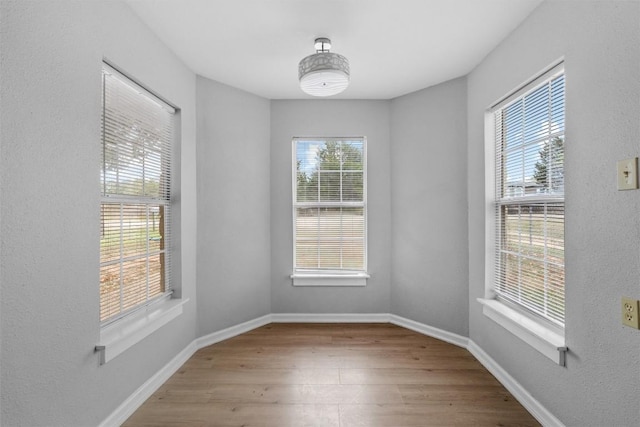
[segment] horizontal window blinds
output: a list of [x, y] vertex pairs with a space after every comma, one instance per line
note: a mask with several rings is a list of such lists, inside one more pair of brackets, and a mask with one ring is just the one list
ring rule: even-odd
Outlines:
[[294, 210], [294, 263], [296, 272], [333, 271], [337, 272], [366, 271], [366, 159], [364, 138], [354, 138], [308, 139], [298, 138], [293, 140], [294, 152], [294, 183], [293, 188]]
[[174, 109], [106, 64], [103, 68], [102, 163], [101, 172], [101, 196], [100, 289], [100, 318], [103, 323], [109, 322], [170, 292], [170, 259], [168, 250], [171, 239], [171, 211], [170, 200], [171, 155], [174, 127]]
[[494, 111], [496, 135], [496, 195], [495, 212], [497, 237], [495, 262], [495, 291], [498, 296], [556, 324], [562, 326], [564, 322], [564, 160], [565, 81], [562, 68], [555, 68], [544, 81]]

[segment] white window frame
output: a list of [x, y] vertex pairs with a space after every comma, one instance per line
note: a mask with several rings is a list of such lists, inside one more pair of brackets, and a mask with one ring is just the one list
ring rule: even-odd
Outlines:
[[[101, 365], [108, 362], [172, 320], [182, 314], [184, 305], [189, 299], [174, 298], [173, 291], [175, 287], [172, 283], [171, 257], [174, 256], [172, 242], [175, 237], [171, 237], [172, 220], [171, 210], [175, 208], [171, 196], [173, 179], [167, 179], [168, 193], [157, 198], [145, 197], [117, 196], [111, 197], [104, 192], [100, 204], [108, 203], [145, 204], [150, 203], [164, 205], [166, 212], [165, 221], [166, 233], [164, 237], [164, 246], [161, 250], [164, 254], [165, 269], [164, 273], [165, 287], [164, 293], [152, 298], [148, 298], [134, 307], [126, 311], [102, 321], [100, 327], [100, 338], [95, 350], [99, 355]], [[173, 135], [170, 142], [171, 146], [167, 148], [170, 158], [169, 170], [162, 173], [173, 173], [173, 168], [175, 145], [180, 141], [176, 131], [180, 128], [178, 123], [179, 117], [179, 109], [149, 90], [105, 60], [103, 64], [103, 72], [118, 75], [120, 79], [125, 80], [142, 95], [151, 97], [164, 108], [173, 113]]]
[[[294, 137], [292, 141], [292, 215], [293, 237], [292, 243], [293, 255], [292, 263], [293, 271], [291, 277], [293, 286], [332, 286], [336, 287], [343, 286], [366, 286], [369, 275], [367, 271], [367, 233], [367, 220], [368, 216], [367, 207], [367, 138], [363, 136], [352, 137]], [[328, 270], [319, 270], [299, 269], [296, 265], [296, 209], [302, 207], [362, 207], [364, 212], [364, 233], [363, 246], [364, 264], [362, 269]], [[297, 157], [296, 142], [301, 141], [316, 141], [320, 142], [333, 141], [342, 141], [345, 140], [357, 140], [363, 142], [363, 202], [297, 202], [297, 166]]]
[[[494, 112], [501, 107], [524, 96], [559, 75], [564, 73], [564, 61], [558, 61], [505, 97], [497, 102], [485, 112], [485, 272], [485, 297], [477, 299], [483, 308], [483, 314], [497, 323], [547, 357], [559, 365], [564, 367], [567, 348], [565, 343], [564, 328], [553, 324], [533, 314], [524, 308], [499, 298], [494, 290], [496, 282], [495, 271], [498, 244], [497, 239], [496, 210], [496, 134]], [[546, 201], [564, 201], [564, 196], [560, 199], [551, 195]]]

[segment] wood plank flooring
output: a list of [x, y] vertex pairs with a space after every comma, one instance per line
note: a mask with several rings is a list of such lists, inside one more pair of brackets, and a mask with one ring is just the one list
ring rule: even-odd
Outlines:
[[466, 350], [391, 324], [270, 324], [234, 338], [199, 350], [154, 394], [124, 423], [126, 427], [175, 426], [328, 426], [352, 427], [360, 426], [540, 426], [537, 422], [483, 366]]

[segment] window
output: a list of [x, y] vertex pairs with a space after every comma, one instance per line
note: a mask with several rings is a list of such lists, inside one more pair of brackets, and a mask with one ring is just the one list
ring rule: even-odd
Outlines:
[[334, 275], [366, 272], [366, 142], [364, 137], [356, 138], [296, 138], [293, 142], [293, 202], [294, 234], [294, 274], [315, 273]]
[[560, 328], [564, 327], [564, 284], [565, 280], [564, 259], [564, 188], [565, 98], [564, 67], [560, 64], [496, 106], [491, 112], [495, 127], [495, 199], [494, 203], [495, 241], [494, 267], [492, 288], [498, 300], [513, 305], [549, 325]]
[[105, 63], [102, 70], [103, 88], [100, 249], [100, 320], [104, 325], [171, 293], [170, 272], [171, 210], [170, 201], [171, 155], [174, 127], [174, 109]]

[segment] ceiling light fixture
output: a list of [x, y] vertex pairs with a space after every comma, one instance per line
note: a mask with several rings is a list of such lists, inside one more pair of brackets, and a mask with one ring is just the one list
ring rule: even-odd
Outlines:
[[317, 52], [302, 59], [299, 64], [298, 70], [300, 86], [304, 92], [313, 96], [323, 97], [337, 94], [345, 90], [349, 84], [350, 78], [349, 62], [345, 56], [330, 52], [331, 42], [329, 38], [317, 38], [314, 45]]

